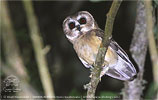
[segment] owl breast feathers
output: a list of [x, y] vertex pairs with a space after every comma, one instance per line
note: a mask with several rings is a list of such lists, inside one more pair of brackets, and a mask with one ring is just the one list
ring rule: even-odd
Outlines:
[[[63, 25], [63, 29], [66, 36], [71, 43], [72, 43], [75, 50], [79, 58], [86, 68], [92, 68], [96, 58], [104, 33], [98, 26], [94, 19], [92, 15], [86, 11], [83, 11], [79, 12], [73, 16], [69, 16], [64, 20]], [[104, 68], [103, 69], [101, 73], [101, 77], [106, 74], [107, 75], [120, 80], [133, 80], [133, 79], [137, 72], [136, 72], [135, 68], [129, 59], [128, 56], [120, 46], [112, 39], [110, 39], [110, 44], [108, 47], [108, 49], [105, 56], [105, 62], [109, 63], [106, 65], [108, 66], [100, 66]]]

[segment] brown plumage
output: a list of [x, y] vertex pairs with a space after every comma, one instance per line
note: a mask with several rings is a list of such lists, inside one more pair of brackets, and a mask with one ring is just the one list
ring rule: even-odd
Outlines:
[[[91, 68], [95, 61], [102, 39], [104, 32], [99, 28], [92, 15], [86, 11], [83, 11], [79, 12], [73, 16], [70, 16], [65, 19], [63, 23], [63, 29], [66, 36], [71, 43], [72, 43], [75, 50], [79, 58], [86, 68]], [[136, 75], [136, 71], [135, 68], [129, 59], [128, 56], [122, 48], [112, 39], [110, 39], [110, 44], [108, 47], [108, 49], [105, 56], [105, 61], [107, 64], [107, 66], [102, 66], [103, 68], [102, 72], [100, 77], [101, 77], [106, 74], [107, 75], [120, 80], [131, 80]]]

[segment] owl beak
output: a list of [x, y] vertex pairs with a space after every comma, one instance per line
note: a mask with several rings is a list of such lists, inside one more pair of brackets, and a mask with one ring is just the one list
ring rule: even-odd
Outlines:
[[76, 26], [77, 30], [79, 30], [80, 32], [81, 28], [80, 25], [78, 25]]

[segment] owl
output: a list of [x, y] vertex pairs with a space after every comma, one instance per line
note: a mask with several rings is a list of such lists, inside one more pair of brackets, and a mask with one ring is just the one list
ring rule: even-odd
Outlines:
[[[64, 33], [69, 41], [73, 44], [73, 48], [74, 48], [79, 58], [83, 64], [86, 68], [93, 68], [93, 65], [96, 59], [97, 54], [104, 34], [104, 31], [99, 28], [96, 22], [93, 17], [89, 12], [85, 11], [81, 11], [71, 16], [68, 16], [63, 22], [63, 29]], [[105, 65], [101, 66], [102, 68], [100, 79], [103, 75], [107, 75], [116, 79], [122, 80], [125, 81], [129, 81], [133, 80], [137, 73], [135, 68], [131, 61], [130, 61], [128, 56], [124, 50], [111, 38], [108, 39], [110, 39], [110, 43], [109, 45], [104, 59], [106, 63]]]

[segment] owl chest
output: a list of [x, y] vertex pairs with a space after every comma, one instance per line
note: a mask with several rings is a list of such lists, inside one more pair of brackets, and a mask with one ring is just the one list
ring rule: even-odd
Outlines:
[[100, 46], [101, 41], [97, 38], [93, 38], [89, 39], [85, 39], [87, 40], [83, 39], [81, 40], [76, 42], [74, 45], [74, 48], [79, 57], [83, 59], [87, 62], [92, 65], [94, 62], [96, 58], [96, 56], [98, 52], [98, 50]]

